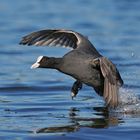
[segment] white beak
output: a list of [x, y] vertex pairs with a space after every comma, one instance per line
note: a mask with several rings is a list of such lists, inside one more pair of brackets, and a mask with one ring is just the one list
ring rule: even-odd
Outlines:
[[40, 65], [40, 64], [36, 62], [37, 63], [34, 63], [31, 67], [31, 69], [34, 69], [39, 67]]
[[43, 57], [44, 56], [40, 56], [36, 59], [38, 60], [31, 66], [31, 69], [34, 69], [39, 67], [41, 65], [39, 63]]

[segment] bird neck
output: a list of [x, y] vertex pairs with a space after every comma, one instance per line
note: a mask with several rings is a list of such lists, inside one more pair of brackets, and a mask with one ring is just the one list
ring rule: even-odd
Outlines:
[[46, 68], [57, 69], [59, 70], [62, 63], [62, 58], [48, 57], [46, 62], [42, 65], [42, 68]]

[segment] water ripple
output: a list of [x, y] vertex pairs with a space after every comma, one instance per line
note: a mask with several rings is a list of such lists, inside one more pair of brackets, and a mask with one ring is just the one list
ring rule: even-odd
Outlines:
[[[139, 139], [140, 135], [139, 131], [140, 129], [140, 104], [139, 100], [140, 90], [140, 74], [139, 70], [140, 64], [140, 54], [139, 56], [140, 49], [139, 45], [140, 35], [140, 30], [139, 26], [140, 16], [139, 12], [140, 2], [139, 0], [107, 0], [104, 2], [97, 0], [73, 0], [69, 1], [61, 0], [48, 1], [42, 0], [43, 1], [26, 0], [22, 1], [16, 0], [14, 2], [10, 0], [0, 0], [0, 15], [1, 19], [0, 24], [0, 48], [1, 46], [0, 55], [1, 64], [0, 73], [0, 139], [3, 140], [7, 139], [34, 140], [58, 139], [65, 140], [86, 140], [101, 139], [110, 140], [115, 139], [132, 140]], [[33, 71], [29, 68], [30, 66], [38, 56], [43, 55], [58, 57], [63, 55], [69, 51], [62, 48], [33, 47], [23, 47], [18, 44], [21, 38], [28, 33], [34, 31], [47, 28], [64, 28], [80, 32], [89, 38], [101, 53], [112, 60], [117, 66], [125, 83], [124, 87], [120, 91], [120, 106], [115, 110], [110, 110], [106, 108], [103, 99], [96, 94], [93, 89], [86, 86], [85, 85], [74, 100], [71, 99], [70, 94], [71, 87], [74, 81], [65, 75], [62, 75], [55, 71], [37, 69]]]

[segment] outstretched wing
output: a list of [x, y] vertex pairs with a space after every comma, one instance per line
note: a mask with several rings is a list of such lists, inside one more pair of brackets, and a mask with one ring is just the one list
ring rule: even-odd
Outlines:
[[82, 42], [83, 41], [88, 43], [86, 44], [89, 44], [89, 40], [82, 35], [76, 32], [69, 30], [53, 30], [49, 29], [47, 30], [43, 30], [31, 33], [28, 35], [22, 38], [21, 42], [20, 43], [20, 44], [27, 45], [45, 46], [54, 46], [58, 45], [60, 46], [69, 47], [73, 49], [78, 48], [76, 47], [80, 47], [79, 43], [80, 45]]
[[101, 72], [104, 78], [104, 85], [103, 96], [105, 100], [107, 105], [114, 108], [115, 107], [118, 105], [118, 92], [119, 86], [122, 86], [123, 84], [123, 80], [122, 80], [120, 75], [115, 65], [105, 57], [100, 57], [91, 62], [95, 65], [93, 66], [97, 66], [97, 64], [99, 68], [100, 67]]

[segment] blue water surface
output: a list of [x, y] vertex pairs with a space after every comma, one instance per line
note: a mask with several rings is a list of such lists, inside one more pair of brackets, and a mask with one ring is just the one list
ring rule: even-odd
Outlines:
[[[0, 71], [0, 140], [47, 140], [51, 139], [72, 140], [94, 140], [92, 139], [116, 140], [120, 139], [127, 140], [140, 140], [140, 105], [138, 102], [140, 94], [140, 10], [140, 0], [0, 0], [0, 62], [1, 66]], [[79, 93], [76, 99], [71, 100], [70, 94], [70, 90], [74, 80], [70, 77], [54, 70], [42, 69], [31, 70], [30, 66], [35, 62], [37, 57], [41, 55], [52, 56], [58, 57], [63, 55], [70, 50], [69, 49], [59, 48], [51, 47], [53, 48], [46, 47], [22, 46], [18, 44], [23, 36], [34, 31], [49, 28], [63, 28], [77, 31], [87, 36], [101, 54], [111, 59], [117, 66], [121, 74], [125, 84], [120, 92], [123, 104], [125, 101], [128, 107], [121, 107], [116, 111], [114, 113], [106, 110], [103, 99], [94, 93], [96, 92], [92, 88], [85, 86], [83, 88]], [[130, 106], [129, 106], [128, 102], [134, 103]]]

